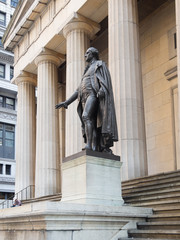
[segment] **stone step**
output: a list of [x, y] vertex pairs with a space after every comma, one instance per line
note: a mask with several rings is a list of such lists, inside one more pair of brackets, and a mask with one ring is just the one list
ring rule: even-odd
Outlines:
[[180, 202], [180, 193], [171, 193], [173, 194], [169, 193], [171, 194], [166, 194], [158, 196], [154, 195], [150, 196], [139, 196], [135, 198], [124, 198], [123, 196], [123, 198], [125, 202], [125, 203], [129, 203], [133, 204], [136, 203], [140, 203], [147, 202], [151, 204], [154, 202], [159, 201], [164, 201], [171, 200], [169, 201], [175, 200], [179, 200]]
[[23, 205], [29, 203], [35, 202], [46, 201], [60, 201], [62, 196], [62, 194], [58, 194], [54, 195], [50, 195], [37, 198], [30, 199], [26, 200], [22, 200], [22, 203]]
[[[132, 237], [134, 238], [128, 237], [130, 238], [120, 238], [117, 240], [156, 240], [157, 238], [148, 238], [150, 237], [146, 238], [136, 238]], [[158, 240], [167, 240], [165, 238], [161, 239], [159, 237]], [[168, 240], [176, 240], [171, 238], [170, 238]]]
[[180, 230], [136, 230], [132, 229], [134, 230], [129, 230], [128, 233], [129, 237], [138, 238], [138, 237], [142, 239], [142, 238], [146, 238], [150, 239], [148, 238], [157, 239], [180, 239]]
[[165, 205], [167, 206], [163, 206], [155, 207], [153, 208], [154, 214], [161, 214], [166, 213], [171, 214], [176, 213], [180, 213], [180, 204], [179, 206], [175, 206], [171, 205], [173, 206], [169, 205]]
[[144, 190], [149, 187], [150, 188], [154, 188], [152, 187], [158, 188], [158, 187], [160, 188], [169, 184], [174, 185], [178, 185], [176, 184], [180, 183], [180, 177], [173, 177], [175, 178], [170, 178], [161, 180], [145, 182], [141, 183], [141, 182], [134, 185], [124, 186], [122, 184], [122, 190], [123, 194], [128, 191], [130, 192], [134, 190], [140, 190], [144, 188]]
[[180, 188], [180, 182], [177, 182], [177, 178], [175, 182], [169, 182], [168, 180], [168, 183], [158, 184], [148, 184], [141, 186], [134, 186], [130, 188], [122, 188], [122, 194], [125, 195], [137, 193], [147, 192], [157, 190], [166, 190], [166, 189], [168, 190], [174, 188], [172, 189]]
[[123, 193], [123, 197], [125, 200], [129, 199], [133, 199], [141, 197], [155, 196], [168, 195], [172, 194], [172, 195], [176, 194], [180, 194], [180, 187], [176, 187], [178, 188], [163, 189], [163, 190], [158, 189], [149, 191], [145, 192], [147, 191], [143, 191], [139, 193], [129, 193], [128, 195], [124, 195]]
[[132, 229], [128, 231], [129, 237], [125, 239], [121, 238], [118, 240], [135, 239], [133, 240], [147, 239], [145, 240], [156, 239], [162, 240], [171, 239], [180, 239], [180, 171], [179, 171], [160, 174], [137, 179], [127, 181], [122, 183], [122, 194], [126, 204], [131, 204], [129, 205], [136, 206], [149, 207], [153, 208], [153, 215], [147, 217], [146, 222], [141, 222], [137, 223], [137, 229]]
[[161, 201], [157, 200], [157, 201], [150, 202], [152, 201], [141, 202], [139, 201], [135, 203], [136, 202], [132, 203], [128, 203], [128, 205], [132, 206], [143, 207], [149, 207], [155, 209], [153, 208], [162, 207], [174, 206], [179, 207], [180, 205], [180, 199], [161, 199]]
[[[142, 237], [144, 238], [137, 238], [131, 237], [133, 238], [130, 237], [128, 238], [120, 238], [117, 240], [158, 240], [156, 239], [161, 240], [167, 240], [167, 238], [162, 238], [164, 239], [160, 238], [162, 239], [158, 238], [148, 238], [150, 237], [146, 238]], [[168, 238], [168, 240], [178, 240], [173, 238], [172, 238]]]
[[157, 221], [159, 222], [141, 222], [137, 223], [137, 227], [140, 231], [140, 229], [145, 230], [155, 230], [159, 229], [160, 230], [164, 229], [169, 230], [180, 230], [180, 222], [178, 221], [171, 221], [173, 222], [166, 221], [168, 222], [164, 221], [159, 221], [161, 222]]
[[132, 186], [138, 184], [142, 184], [147, 183], [152, 181], [152, 182], [154, 181], [158, 183], [158, 182], [162, 180], [166, 180], [170, 178], [175, 178], [180, 177], [180, 170], [176, 170], [178, 171], [173, 171], [165, 173], [162, 173], [154, 175], [147, 176], [138, 178], [125, 181], [122, 182], [122, 184], [123, 188], [128, 186]]
[[150, 216], [148, 216], [147, 221], [148, 222], [158, 222], [156, 221], [160, 222], [162, 221], [166, 222], [171, 221], [169, 222], [176, 221], [174, 222], [179, 221], [180, 221], [180, 213], [175, 213], [171, 214], [154, 214]]

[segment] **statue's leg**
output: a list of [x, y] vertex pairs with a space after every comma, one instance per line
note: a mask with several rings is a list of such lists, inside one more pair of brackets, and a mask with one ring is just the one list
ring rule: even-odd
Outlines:
[[[97, 151], [97, 132], [96, 119], [93, 119], [93, 124], [92, 122], [93, 126], [93, 130], [92, 143], [92, 149], [93, 151]], [[97, 119], [97, 116], [96, 117]]]
[[94, 124], [94, 123], [96, 116], [96, 112], [98, 101], [97, 103], [97, 99], [93, 94], [91, 97], [91, 95], [87, 98], [83, 111], [82, 118], [85, 125], [85, 129], [87, 140], [87, 144], [85, 148], [88, 149], [92, 150], [92, 142], [95, 135], [94, 131], [96, 130]]

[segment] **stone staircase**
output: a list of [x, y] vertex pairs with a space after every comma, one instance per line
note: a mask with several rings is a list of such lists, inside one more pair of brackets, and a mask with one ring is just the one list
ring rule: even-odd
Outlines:
[[168, 239], [180, 239], [180, 171], [173, 171], [175, 172], [170, 172], [131, 180], [122, 182], [122, 192], [125, 203], [134, 206], [150, 207], [153, 208], [153, 215], [148, 217], [145, 222], [139, 222], [137, 225], [137, 229], [132, 229], [128, 230], [128, 238], [121, 238], [118, 240], [134, 239], [132, 240], [153, 239], [163, 240]]

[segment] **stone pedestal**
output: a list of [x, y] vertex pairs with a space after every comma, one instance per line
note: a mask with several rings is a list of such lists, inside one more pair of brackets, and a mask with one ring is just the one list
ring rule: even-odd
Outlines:
[[14, 208], [0, 210], [0, 240], [33, 240], [31, 239], [40, 240], [101, 240], [117, 240], [121, 237], [127, 237], [127, 230], [135, 228], [138, 221], [145, 221], [145, 218], [152, 213], [151, 209], [135, 207], [119, 206], [121, 207], [113, 206], [105, 206], [81, 204], [76, 204], [56, 202], [40, 202], [38, 203], [33, 203]]
[[112, 205], [122, 205], [123, 203], [121, 192], [121, 179], [120, 172], [121, 164], [119, 156], [112, 155], [95, 152], [85, 150], [81, 152], [64, 159], [62, 166], [62, 201], [66, 202], [79, 203], [93, 204]]

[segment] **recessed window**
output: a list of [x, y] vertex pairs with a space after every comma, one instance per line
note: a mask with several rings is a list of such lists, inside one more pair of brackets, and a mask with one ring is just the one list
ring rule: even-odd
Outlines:
[[11, 165], [6, 165], [5, 172], [6, 170], [6, 175], [11, 175]]
[[10, 66], [10, 80], [13, 78], [14, 74], [14, 67], [12, 66]]
[[177, 56], [177, 44], [176, 27], [173, 28], [168, 31], [168, 47], [169, 55], [169, 59], [171, 59]]
[[0, 124], [0, 157], [5, 158], [14, 159], [14, 154], [15, 136], [15, 129], [14, 125], [7, 124], [1, 123]]
[[11, 0], [11, 5], [12, 7], [16, 7], [18, 3], [18, 0]]
[[3, 174], [3, 164], [0, 164], [0, 174]]
[[15, 99], [3, 96], [0, 96], [0, 107], [4, 107], [10, 109], [15, 110]]
[[5, 65], [4, 64], [0, 64], [0, 78], [5, 78]]
[[0, 96], [0, 107], [3, 107], [3, 98], [4, 97]]
[[4, 26], [6, 26], [6, 14], [4, 12], [0, 12], [0, 24]]
[[174, 49], [178, 48], [177, 47], [177, 44], [176, 33], [174, 33]]
[[2, 41], [2, 37], [0, 37], [0, 47], [3, 47]]
[[10, 98], [7, 98], [6, 96], [5, 103], [5, 107], [9, 109], [14, 109], [14, 99]]

